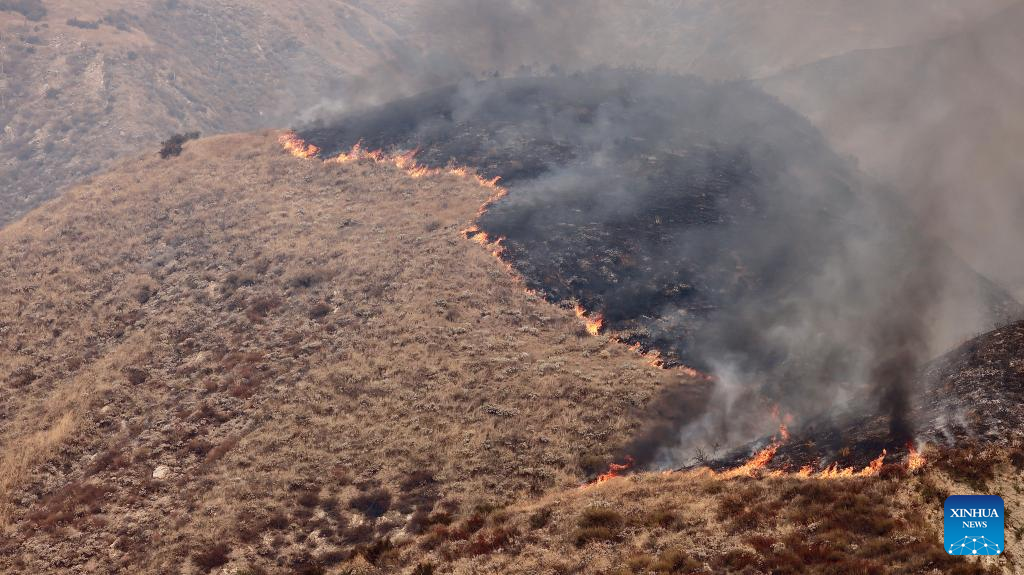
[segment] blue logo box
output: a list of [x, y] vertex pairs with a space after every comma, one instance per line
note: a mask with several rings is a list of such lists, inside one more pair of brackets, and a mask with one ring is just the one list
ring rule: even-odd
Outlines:
[[988, 495], [952, 495], [945, 500], [944, 531], [944, 542], [947, 553], [954, 555], [998, 555], [1004, 550], [1004, 502], [1000, 496]]

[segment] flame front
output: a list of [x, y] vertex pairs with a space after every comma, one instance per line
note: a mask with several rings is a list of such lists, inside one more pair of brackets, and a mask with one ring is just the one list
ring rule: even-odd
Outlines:
[[[415, 179], [441, 174], [464, 178], [474, 178], [479, 185], [495, 190], [478, 209], [478, 217], [486, 213], [489, 208], [507, 195], [508, 191], [499, 185], [500, 177], [486, 179], [468, 167], [450, 166], [443, 169], [425, 167], [416, 161], [417, 150], [389, 154], [379, 150], [368, 151], [358, 141], [350, 150], [323, 161], [344, 164], [362, 161], [392, 165]], [[780, 422], [778, 433], [770, 444], [756, 453], [745, 463], [732, 469], [716, 473], [705, 468], [712, 476], [723, 479], [750, 476], [767, 467], [782, 444], [791, 439], [787, 425], [792, 423], [792, 415], [779, 416], [778, 406], [772, 406], [772, 417]], [[859, 472], [850, 467], [842, 468], [835, 462], [817, 473], [812, 465], [806, 465], [790, 476], [825, 479], [856, 477], [872, 477], [878, 475], [888, 452], [884, 451]], [[461, 231], [463, 236], [487, 248], [511, 270], [511, 264], [505, 260], [506, 250], [504, 237], [493, 238], [475, 224]], [[290, 131], [279, 136], [279, 142], [286, 151], [297, 158], [306, 159], [316, 158], [320, 153], [320, 148], [301, 139], [297, 133]], [[574, 308], [577, 316], [584, 324], [588, 333], [596, 337], [604, 331], [605, 321], [601, 314], [589, 312], [578, 303]], [[635, 460], [628, 455], [622, 464], [612, 463], [607, 471], [582, 488], [606, 482], [623, 474], [633, 468]], [[926, 463], [924, 456], [917, 451], [912, 444], [908, 444], [907, 469], [912, 472], [922, 468]], [[653, 366], [664, 368], [666, 363], [657, 350], [644, 351], [638, 343], [630, 348], [647, 357]], [[679, 370], [695, 378], [710, 379], [710, 376], [684, 366], [677, 366]], [[773, 471], [768, 475], [779, 476], [787, 475], [782, 471]]]
[[[477, 217], [483, 216], [491, 207], [508, 194], [508, 190], [499, 184], [501, 177], [485, 178], [470, 168], [462, 166], [449, 166], [445, 168], [430, 168], [417, 163], [418, 150], [396, 153], [387, 153], [381, 150], [366, 150], [360, 140], [348, 151], [324, 160], [325, 163], [345, 164], [363, 162], [392, 165], [415, 179], [441, 174], [474, 179], [476, 183], [493, 191], [478, 210]], [[514, 271], [506, 256], [505, 237], [491, 237], [475, 224], [461, 231], [463, 236], [485, 247], [505, 264], [506, 268]], [[310, 159], [317, 157], [321, 152], [320, 148], [303, 140], [294, 131], [280, 135], [279, 141], [286, 151], [299, 158]], [[583, 322], [588, 334], [599, 336], [605, 330], [605, 319], [601, 314], [588, 311], [577, 305], [576, 314]], [[665, 361], [657, 350], [644, 351], [637, 345], [632, 348], [649, 359], [650, 364], [659, 368], [666, 368]], [[711, 379], [705, 374], [685, 366], [673, 367], [688, 376], [697, 379]], [[621, 344], [625, 341], [616, 338]]]
[[635, 465], [634, 457], [626, 455], [622, 464], [610, 463], [608, 471], [598, 476], [594, 481], [585, 484], [579, 487], [582, 489], [606, 482], [610, 480], [621, 476]]
[[912, 472], [922, 468], [926, 463], [925, 457], [917, 451], [912, 444], [908, 444], [907, 447], [908, 451], [907, 462], [907, 469]]
[[279, 137], [279, 142], [283, 147], [287, 151], [297, 158], [308, 159], [317, 156], [320, 150], [317, 146], [307, 143], [303, 140], [294, 132], [286, 132]]
[[741, 477], [749, 477], [754, 475], [759, 471], [764, 469], [772, 460], [781, 445], [779, 442], [773, 442], [756, 453], [747, 462], [740, 466], [717, 473], [711, 474], [715, 477], [722, 479], [731, 479]]
[[602, 332], [604, 325], [604, 317], [600, 314], [589, 314], [581, 305], [577, 304], [574, 309], [577, 317], [582, 321], [588, 333], [593, 336], [598, 336]]

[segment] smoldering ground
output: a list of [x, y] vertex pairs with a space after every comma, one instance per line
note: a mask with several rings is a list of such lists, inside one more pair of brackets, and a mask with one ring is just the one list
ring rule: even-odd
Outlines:
[[[426, 89], [424, 95], [314, 124], [302, 135], [330, 153], [360, 141], [370, 147], [420, 149], [420, 161], [439, 167], [453, 161], [505, 179], [511, 194], [482, 217], [481, 226], [492, 235], [507, 237], [507, 256], [530, 284], [556, 302], [576, 302], [605, 317], [619, 338], [712, 373], [717, 383], [703, 414], [681, 404], [677, 417], [663, 411], [629, 449], [646, 462], [677, 463], [699, 447], [734, 444], [763, 433], [775, 424], [768, 415], [771, 405], [800, 419], [851, 403], [890, 417], [890, 442], [903, 443], [914, 435], [909, 417], [918, 366], [951, 343], [1009, 317], [1017, 310], [1011, 297], [979, 276], [945, 246], [945, 238], [890, 191], [865, 181], [848, 161], [830, 152], [824, 138], [805, 119], [745, 82], [709, 83], [657, 73], [602, 70], [574, 74], [598, 61], [624, 65], [630, 56], [613, 49], [623, 34], [604, 5], [536, 2], [494, 4], [478, 2], [446, 4], [425, 25], [464, 30], [426, 55], [412, 57], [368, 81], [352, 97], [365, 103]], [[517, 78], [478, 81], [480, 72]]]

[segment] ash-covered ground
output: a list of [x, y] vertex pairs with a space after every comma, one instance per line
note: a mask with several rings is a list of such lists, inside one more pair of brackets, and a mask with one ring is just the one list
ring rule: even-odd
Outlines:
[[658, 351], [667, 366], [683, 364], [714, 374], [718, 392], [710, 407], [716, 416], [700, 422], [680, 421], [660, 443], [735, 445], [766, 430], [765, 406], [775, 403], [802, 422], [842, 405], [863, 402], [863, 412], [891, 421], [888, 441], [901, 443], [914, 434], [907, 417], [916, 369], [945, 345], [994, 326], [1019, 313], [1019, 305], [1003, 291], [974, 272], [937, 239], [942, 232], [919, 225], [889, 195], [865, 183], [852, 165], [832, 152], [818, 131], [804, 118], [746, 83], [709, 84], [699, 79], [629, 71], [601, 70], [574, 75], [467, 82], [307, 127], [299, 135], [329, 157], [356, 146], [387, 151], [418, 150], [417, 161], [430, 167], [471, 166], [486, 178], [500, 177], [509, 194], [482, 214], [477, 224], [492, 238], [504, 238], [504, 256], [525, 279], [527, 285], [557, 303], [576, 304], [605, 319], [604, 329], [644, 351]]

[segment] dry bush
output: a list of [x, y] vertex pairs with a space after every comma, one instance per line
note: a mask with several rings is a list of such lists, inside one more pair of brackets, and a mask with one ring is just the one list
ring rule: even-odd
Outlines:
[[221, 443], [210, 449], [203, 461], [202, 467], [204, 470], [209, 468], [224, 457], [227, 453], [237, 445], [240, 439], [237, 435], [232, 435], [223, 440]]
[[96, 514], [102, 511], [104, 497], [111, 491], [108, 487], [92, 483], [72, 483], [43, 499], [34, 511], [29, 513], [27, 519], [40, 530], [51, 532], [59, 526], [72, 523], [79, 519], [81, 514]]
[[149, 374], [147, 370], [134, 367], [125, 367], [122, 371], [130, 385], [140, 385], [144, 383], [148, 380]]
[[362, 557], [372, 565], [380, 567], [388, 564], [395, 560], [398, 553], [398, 551], [390, 539], [384, 538], [375, 540], [369, 544], [356, 546], [353, 553]]
[[320, 503], [319, 492], [312, 490], [306, 490], [301, 492], [300, 492], [296, 500], [299, 505], [309, 508], [317, 507]]
[[467, 551], [469, 554], [478, 555], [492, 553], [500, 549], [506, 548], [513, 544], [515, 538], [519, 535], [518, 531], [515, 527], [505, 526], [499, 526], [479, 531], [472, 539]]
[[665, 529], [676, 529], [682, 526], [683, 522], [677, 513], [669, 509], [660, 509], [649, 514], [647, 518], [647, 525], [651, 527], [659, 527]]
[[279, 297], [275, 295], [264, 295], [252, 299], [246, 311], [246, 317], [254, 323], [263, 321], [270, 312], [278, 308], [283, 304], [283, 300]]
[[703, 568], [703, 564], [692, 558], [685, 551], [678, 549], [670, 549], [661, 553], [648, 567], [653, 573], [660, 574], [686, 574], [700, 572]]
[[985, 491], [987, 482], [992, 480], [996, 465], [1000, 462], [1000, 458], [995, 450], [974, 445], [966, 445], [951, 449], [940, 449], [933, 463], [957, 480], [965, 482], [977, 491]]
[[375, 519], [384, 515], [391, 508], [392, 500], [392, 495], [386, 488], [377, 488], [366, 492], [361, 493], [353, 497], [349, 503], [350, 508], [357, 510], [365, 516], [369, 518]]
[[330, 279], [331, 275], [327, 270], [315, 267], [305, 267], [293, 271], [287, 274], [285, 282], [286, 286], [297, 289], [307, 289]]
[[410, 575], [434, 575], [435, 571], [435, 568], [433, 564], [424, 562], [416, 565]]
[[331, 306], [323, 302], [318, 302], [311, 305], [308, 313], [308, 317], [313, 320], [319, 320], [324, 318], [330, 314], [332, 310]]
[[544, 507], [530, 514], [528, 521], [531, 529], [540, 529], [548, 526], [553, 515], [553, 510], [548, 507]]
[[20, 14], [30, 21], [39, 21], [45, 18], [47, 14], [47, 10], [41, 0], [0, 0], [0, 11], [12, 11]]
[[595, 541], [611, 541], [617, 539], [624, 524], [624, 519], [621, 514], [611, 509], [603, 508], [589, 508], [582, 513], [577, 521], [577, 528], [572, 536], [576, 546], [582, 546]]
[[227, 563], [231, 548], [225, 543], [212, 543], [192, 555], [192, 562], [199, 568], [208, 572]]
[[199, 132], [187, 132], [189, 133], [176, 134], [161, 143], [161, 148], [159, 154], [162, 159], [179, 156], [183, 150], [183, 145], [188, 141], [197, 139], [201, 136]]

